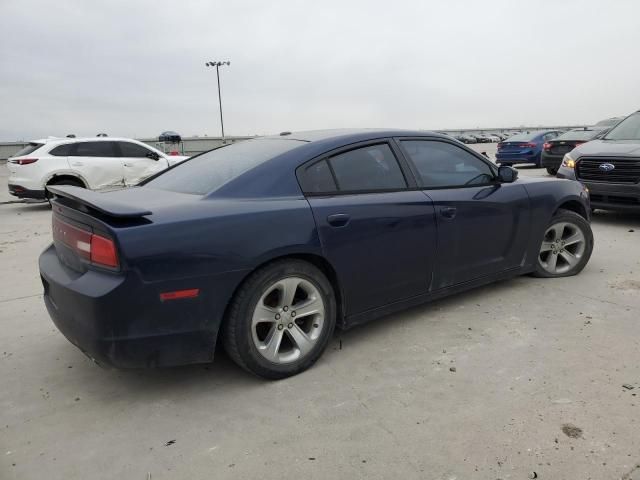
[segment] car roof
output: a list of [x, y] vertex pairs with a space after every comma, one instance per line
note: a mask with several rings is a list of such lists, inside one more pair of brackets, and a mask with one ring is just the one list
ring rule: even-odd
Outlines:
[[338, 140], [347, 144], [350, 138], [356, 141], [386, 137], [401, 136], [433, 136], [445, 138], [451, 138], [443, 134], [430, 131], [396, 129], [368, 128], [344, 128], [342, 129], [331, 129], [289, 132], [283, 132], [278, 135], [272, 135], [261, 138], [274, 138], [296, 140], [306, 142], [315, 142], [329, 140]]
[[40, 139], [33, 140], [29, 143], [38, 143], [50, 145], [55, 144], [65, 144], [82, 142], [89, 141], [121, 141], [140, 142], [134, 139], [122, 137], [76, 137], [72, 138], [68, 137], [48, 137]]

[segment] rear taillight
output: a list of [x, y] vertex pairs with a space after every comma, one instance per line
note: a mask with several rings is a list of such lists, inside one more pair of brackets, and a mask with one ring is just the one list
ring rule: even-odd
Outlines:
[[118, 258], [114, 242], [110, 239], [101, 236], [93, 233], [91, 239], [90, 258], [91, 262], [95, 264], [116, 268], [119, 266]]
[[547, 142], [546, 142], [543, 144], [543, 148], [545, 151], [549, 151], [551, 148], [552, 146], [553, 145]]
[[498, 143], [497, 145], [497, 149], [499, 150], [503, 148], [503, 143]]
[[81, 258], [95, 265], [118, 269], [119, 265], [118, 255], [113, 240], [64, 222], [54, 215], [52, 222], [53, 236], [54, 240], [63, 243], [73, 250]]
[[530, 148], [532, 149], [537, 147], [537, 144], [535, 143], [523, 143], [519, 145], [521, 146], [519, 147], [526, 148]]
[[20, 165], [26, 165], [34, 163], [38, 161], [38, 159], [36, 158], [27, 158], [25, 159], [8, 159], [9, 163]]

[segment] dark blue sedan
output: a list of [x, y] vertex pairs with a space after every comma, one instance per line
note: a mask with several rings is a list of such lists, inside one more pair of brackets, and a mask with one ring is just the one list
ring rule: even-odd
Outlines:
[[541, 165], [541, 157], [544, 144], [549, 141], [555, 138], [563, 132], [556, 130], [548, 130], [519, 134], [511, 137], [497, 145], [496, 163], [509, 166], [516, 164], [533, 164], [539, 168]]
[[218, 340], [238, 364], [254, 374], [273, 379], [296, 374], [311, 366], [326, 348], [335, 327], [347, 328], [424, 302], [523, 273], [552, 278], [580, 273], [588, 261], [593, 247], [588, 193], [579, 182], [546, 178], [520, 179], [512, 167], [498, 167], [448, 136], [415, 131], [339, 130], [289, 134], [255, 139], [229, 145], [198, 155], [133, 188], [103, 194], [69, 186], [53, 187], [53, 244], [42, 253], [39, 263], [46, 307], [58, 328], [73, 343], [99, 363], [123, 368], [162, 366], [212, 361]]

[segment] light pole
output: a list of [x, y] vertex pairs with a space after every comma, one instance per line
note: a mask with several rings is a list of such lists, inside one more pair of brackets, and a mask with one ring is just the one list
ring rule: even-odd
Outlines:
[[219, 67], [225, 65], [230, 66], [230, 61], [211, 61], [205, 63], [206, 67], [216, 67], [217, 81], [218, 92], [219, 102], [220, 116], [222, 135], [222, 139], [223, 143], [226, 143], [225, 138], [224, 129], [222, 108], [221, 97], [220, 80], [219, 75]]

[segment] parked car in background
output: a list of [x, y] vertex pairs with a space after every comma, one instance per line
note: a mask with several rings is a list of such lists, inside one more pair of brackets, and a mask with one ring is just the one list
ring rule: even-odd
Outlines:
[[499, 143], [497, 147], [496, 159], [496, 163], [504, 165], [525, 164], [533, 164], [539, 167], [541, 163], [541, 154], [544, 143], [556, 138], [561, 132], [557, 130], [548, 130], [544, 131], [537, 131], [512, 136], [506, 141]]
[[544, 143], [541, 158], [541, 166], [546, 169], [551, 176], [556, 174], [562, 162], [564, 155], [572, 150], [577, 146], [599, 137], [607, 131], [606, 127], [601, 127], [593, 126], [570, 130], [549, 141]]
[[33, 141], [8, 160], [9, 177], [8, 181], [9, 193], [19, 198], [38, 199], [46, 199], [45, 187], [53, 185], [72, 185], [93, 190], [113, 189], [136, 185], [144, 179], [188, 158], [184, 156], [168, 155], [139, 141], [126, 138], [99, 137], [87, 138], [50, 138]]
[[640, 211], [640, 110], [627, 117], [612, 128], [601, 138], [593, 140], [578, 146], [566, 154], [556, 176], [580, 181], [589, 188], [592, 207], [609, 210], [633, 210]]
[[272, 379], [294, 375], [312, 366], [329, 344], [335, 327], [348, 328], [402, 309], [491, 282], [530, 273], [540, 277], [563, 277], [578, 274], [589, 260], [593, 245], [588, 197], [581, 183], [550, 179], [519, 179], [517, 169], [497, 167], [483, 156], [446, 136], [420, 131], [384, 130], [334, 130], [297, 133], [249, 140], [211, 150], [162, 173], [137, 188], [101, 193], [68, 186], [53, 186], [53, 243], [40, 255], [39, 266], [44, 288], [44, 303], [57, 328], [96, 362], [119, 367], [154, 367], [212, 361], [218, 342], [236, 363], [253, 374]]
[[488, 134], [486, 135], [492, 143], [496, 143], [501, 141], [502, 139], [501, 137], [496, 134]]
[[478, 143], [478, 141], [476, 137], [468, 134], [463, 134], [456, 137], [456, 139], [466, 144], [473, 144]]

